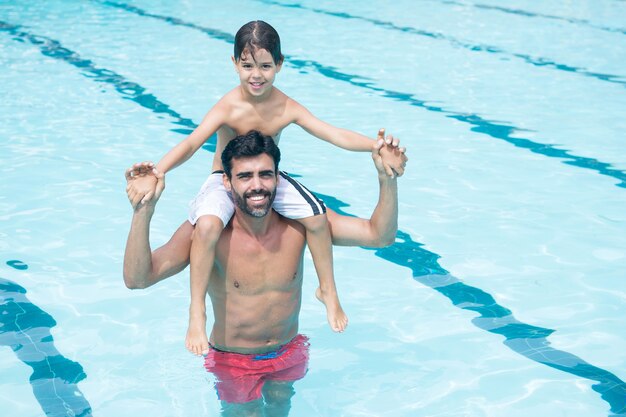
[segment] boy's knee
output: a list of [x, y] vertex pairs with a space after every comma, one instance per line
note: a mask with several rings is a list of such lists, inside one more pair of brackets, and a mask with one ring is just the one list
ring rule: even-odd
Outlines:
[[224, 226], [221, 220], [216, 216], [201, 216], [196, 222], [192, 236], [192, 240], [199, 239], [205, 241], [216, 241], [223, 230]]
[[323, 231], [328, 229], [328, 222], [326, 214], [322, 214], [313, 216], [297, 220], [302, 223], [309, 232], [318, 232]]

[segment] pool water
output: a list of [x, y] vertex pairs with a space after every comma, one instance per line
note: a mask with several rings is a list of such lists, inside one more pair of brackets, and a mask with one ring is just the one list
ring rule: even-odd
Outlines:
[[[308, 376], [296, 383], [290, 416], [626, 416], [626, 283], [626, 150], [626, 2], [620, 0], [576, 1], [435, 0], [383, 2], [245, 0], [240, 2], [62, 0], [23, 2], [0, 0], [0, 346], [0, 408], [6, 416], [220, 415], [213, 378], [184, 347], [188, 301], [188, 270], [145, 291], [127, 291], [121, 277], [124, 244], [131, 219], [123, 172], [133, 162], [158, 159], [196, 125], [210, 106], [238, 82], [230, 60], [234, 33], [245, 21], [263, 19], [279, 31], [286, 60], [275, 85], [327, 122], [373, 136], [382, 125], [406, 144], [411, 162], [400, 181], [400, 219], [396, 244], [386, 249], [335, 248], [335, 271], [342, 303], [350, 318], [348, 331], [338, 336], [328, 328], [323, 308], [314, 298], [316, 279], [310, 256], [306, 255], [304, 294], [300, 328], [312, 341]], [[351, 154], [314, 139], [296, 127], [288, 127], [281, 138], [282, 169], [294, 173], [332, 207], [352, 215], [369, 216], [377, 197], [377, 178], [368, 154]], [[213, 146], [211, 141], [187, 163], [167, 175], [167, 186], [152, 224], [152, 246], [163, 244], [186, 217], [187, 205], [209, 172]]]

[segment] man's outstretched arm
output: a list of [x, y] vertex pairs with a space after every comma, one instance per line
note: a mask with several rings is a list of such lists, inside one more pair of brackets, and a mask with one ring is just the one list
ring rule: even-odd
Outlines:
[[365, 219], [341, 215], [329, 209], [327, 214], [332, 236], [333, 245], [344, 246], [384, 247], [392, 244], [395, 240], [397, 230], [398, 210], [398, 200], [397, 177], [391, 178], [386, 174], [380, 153], [383, 147], [389, 146], [379, 139], [372, 152], [372, 158], [378, 174], [379, 186], [379, 199], [370, 219]]
[[[154, 175], [157, 179], [157, 185], [154, 197], [147, 203], [141, 203], [141, 196], [132, 195], [131, 187], [127, 187], [128, 198], [133, 208], [133, 216], [125, 250], [123, 273], [126, 286], [131, 289], [146, 288], [158, 282], [183, 270], [189, 264], [189, 253], [193, 228], [188, 222], [183, 223], [168, 242], [153, 252], [150, 247], [149, 236], [150, 222], [157, 202], [164, 188], [164, 178], [162, 173], [142, 172], [153, 169], [147, 165], [141, 166], [136, 166], [126, 171], [127, 184], [145, 175]], [[132, 173], [140, 175], [133, 177]]]

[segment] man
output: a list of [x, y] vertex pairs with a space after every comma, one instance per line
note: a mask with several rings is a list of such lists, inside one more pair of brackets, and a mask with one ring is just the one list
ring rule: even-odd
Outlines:
[[[223, 151], [224, 184], [235, 202], [235, 214], [222, 233], [216, 247], [216, 260], [210, 279], [208, 293], [211, 299], [215, 321], [210, 336], [210, 348], [204, 366], [216, 375], [218, 394], [223, 403], [225, 412], [254, 414], [263, 408], [274, 414], [288, 415], [293, 381], [303, 377], [307, 370], [308, 346], [306, 337], [298, 334], [298, 320], [301, 302], [303, 253], [306, 241], [305, 228], [296, 221], [282, 217], [271, 208], [280, 176], [278, 170], [280, 153], [272, 138], [254, 131], [232, 140]], [[155, 197], [144, 206], [130, 197], [134, 212], [124, 260], [124, 281], [129, 288], [145, 288], [184, 269], [188, 264], [191, 241], [187, 238], [191, 224], [186, 221], [165, 245], [151, 253], [149, 242], [149, 224], [157, 201], [164, 187], [163, 176], [157, 172], [158, 185]], [[339, 245], [384, 246], [393, 242], [397, 227], [397, 182], [385, 174], [379, 151], [383, 145], [382, 137], [372, 152], [379, 179], [380, 194], [378, 203], [370, 220], [342, 216], [329, 210], [328, 218], [334, 243]], [[127, 172], [128, 182], [134, 178]]]

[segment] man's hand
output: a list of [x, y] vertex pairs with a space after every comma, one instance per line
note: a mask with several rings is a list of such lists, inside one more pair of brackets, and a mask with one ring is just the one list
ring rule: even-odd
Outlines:
[[399, 140], [391, 135], [385, 136], [385, 129], [381, 128], [378, 133], [377, 140], [372, 153], [372, 157], [380, 174], [384, 172], [391, 178], [398, 176], [402, 176], [408, 159], [405, 154], [406, 150], [404, 147], [399, 147]]
[[130, 168], [126, 170], [125, 176], [127, 181], [127, 185], [126, 190], [128, 198], [134, 210], [137, 210], [142, 207], [148, 205], [154, 207], [165, 187], [165, 181], [164, 174], [158, 171], [152, 162], [145, 162], [135, 164]]

